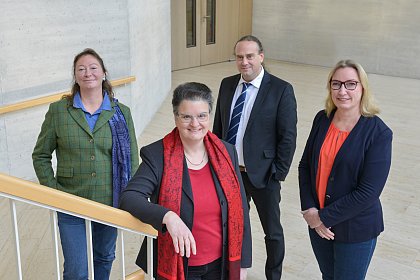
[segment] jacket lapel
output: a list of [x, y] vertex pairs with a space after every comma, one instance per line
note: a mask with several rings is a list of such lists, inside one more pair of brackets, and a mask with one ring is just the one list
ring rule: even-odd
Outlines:
[[77, 109], [72, 106], [69, 106], [67, 110], [71, 116], [81, 128], [87, 132], [91, 137], [92, 135], [92, 133], [86, 120], [85, 114], [84, 113], [81, 109]]
[[347, 152], [353, 150], [348, 146], [352, 143], [359, 142], [354, 140], [353, 139], [353, 138], [360, 139], [359, 134], [361, 130], [361, 127], [364, 125], [366, 118], [362, 116], [360, 116], [359, 120], [350, 132], [346, 139], [338, 151], [334, 160], [334, 165], [333, 163], [332, 170], [333, 170], [338, 163], [343, 159], [343, 157]]
[[319, 125], [319, 129], [318, 133], [319, 137], [317, 137], [317, 141], [315, 141], [314, 146], [313, 161], [315, 164], [315, 168], [313, 169], [315, 173], [313, 178], [316, 178], [316, 173], [318, 169], [320, 152], [329, 128], [335, 112], [333, 112], [328, 119], [327, 117], [326, 117], [322, 119], [320, 124]]
[[226, 104], [230, 104], [230, 106], [226, 106], [225, 108], [226, 110], [223, 121], [224, 123], [223, 127], [225, 128], [223, 134], [223, 138], [227, 137], [227, 133], [228, 133], [231, 115], [231, 110], [234, 94], [235, 96], [236, 89], [241, 76], [239, 73], [235, 78], [233, 82], [233, 83], [230, 84], [230, 87], [226, 95], [227, 101], [226, 99]]
[[[186, 196], [190, 199], [192, 205], [194, 203], [192, 189], [191, 183], [188, 171], [188, 167], [185, 160], [184, 161], [184, 167], [182, 183], [182, 190]], [[223, 191], [219, 181], [216, 174], [215, 173], [213, 168], [210, 164], [210, 167], [213, 179], [216, 189], [217, 194], [219, 198], [222, 197]], [[222, 215], [224, 215], [223, 212]]]
[[94, 133], [98, 130], [104, 125], [111, 119], [115, 112], [115, 108], [113, 108], [117, 105], [113, 102], [111, 102], [112, 109], [111, 111], [105, 110], [102, 111], [97, 121], [93, 130], [93, 134]]
[[271, 81], [270, 83], [270, 78], [269, 73], [265, 71], [256, 99], [251, 111], [251, 113], [248, 121], [246, 130], [248, 130], [248, 127], [251, 127], [252, 123], [256, 116], [258, 116], [262, 107], [264, 101], [268, 94], [270, 87]]
[[182, 190], [185, 194], [191, 201], [192, 205], [193, 203], [193, 198], [191, 182], [189, 178], [188, 167], [185, 159], [184, 158], [184, 163], [182, 183]]

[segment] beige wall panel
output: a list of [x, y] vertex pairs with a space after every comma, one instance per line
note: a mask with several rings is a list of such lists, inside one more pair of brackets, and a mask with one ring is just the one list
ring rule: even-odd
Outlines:
[[239, 18], [238, 16], [239, 22], [239, 30], [238, 32], [239, 38], [246, 35], [252, 34], [252, 18], [253, 14], [252, 9], [253, 11], [253, 0], [239, 0]]
[[[111, 79], [134, 75], [137, 81], [125, 86], [115, 88], [117, 98], [123, 103], [130, 106], [137, 134], [141, 133], [171, 89], [170, 48], [170, 3], [166, 0], [102, 0], [99, 6], [96, 0], [74, 0], [38, 1], [36, 5], [30, 0], [15, 1], [5, 0], [0, 3], [1, 16], [0, 21], [0, 106], [55, 93], [70, 89], [72, 77], [72, 64], [74, 56], [85, 48], [90, 47], [95, 49], [103, 58]], [[35, 179], [32, 163], [31, 154], [48, 106], [44, 105], [6, 114], [0, 116], [0, 172], [26, 179]]]
[[352, 1], [316, 0], [304, 0], [300, 1], [288, 0], [262, 0], [254, 2], [253, 13], [253, 33], [260, 38], [265, 46], [267, 57], [280, 60], [316, 65], [331, 66], [341, 59], [350, 58], [358, 61], [370, 72], [389, 75], [416, 78], [420, 78], [420, 66], [418, 62], [420, 57], [420, 20], [419, 16], [420, 2], [416, 1], [398, 1], [356, 0]]

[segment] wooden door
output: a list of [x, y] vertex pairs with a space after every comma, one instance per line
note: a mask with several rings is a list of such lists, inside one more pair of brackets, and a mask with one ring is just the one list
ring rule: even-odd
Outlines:
[[251, 29], [248, 33], [244, 33], [251, 27], [252, 15], [252, 0], [171, 0], [172, 58], [172, 70], [176, 70], [225, 61], [233, 58], [233, 48], [236, 41], [239, 37], [245, 34], [251, 34]]

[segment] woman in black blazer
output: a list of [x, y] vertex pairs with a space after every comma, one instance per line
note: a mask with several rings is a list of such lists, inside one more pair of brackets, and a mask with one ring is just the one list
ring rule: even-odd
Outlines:
[[379, 198], [387, 179], [391, 164], [392, 132], [377, 115], [379, 111], [373, 102], [373, 97], [369, 90], [367, 75], [361, 65], [350, 60], [339, 61], [329, 75], [327, 87], [328, 91], [325, 110], [320, 111], [315, 118], [299, 166], [299, 183], [302, 214], [309, 227], [309, 234], [313, 250], [324, 279], [344, 279], [353, 280], [364, 279], [376, 245], [377, 236], [384, 230], [382, 207]]
[[[159, 233], [157, 240], [154, 272], [158, 279], [246, 279], [247, 268], [251, 266], [251, 235], [247, 201], [240, 174], [236, 150], [233, 146], [221, 140], [208, 130], [213, 101], [210, 89], [205, 85], [198, 83], [185, 83], [175, 89], [172, 102], [176, 128], [162, 139], [141, 149], [140, 154], [142, 161], [141, 165], [120, 198], [120, 208], [129, 212], [140, 220], [153, 226]], [[146, 247], [144, 241], [136, 263], [146, 271]]]

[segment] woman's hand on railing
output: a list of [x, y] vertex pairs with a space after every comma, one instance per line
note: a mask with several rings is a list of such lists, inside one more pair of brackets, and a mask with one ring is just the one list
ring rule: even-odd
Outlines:
[[194, 238], [189, 228], [185, 224], [179, 216], [175, 212], [169, 211], [164, 215], [162, 223], [165, 224], [168, 231], [172, 238], [174, 246], [175, 252], [180, 254], [182, 256], [190, 257], [191, 253], [196, 256], [196, 243]]

